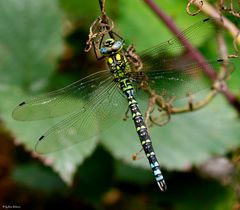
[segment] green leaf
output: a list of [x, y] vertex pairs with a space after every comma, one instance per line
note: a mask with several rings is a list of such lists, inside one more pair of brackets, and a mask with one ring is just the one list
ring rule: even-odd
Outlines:
[[[67, 0], [59, 0], [59, 3], [61, 7], [65, 12], [71, 20], [76, 20], [81, 21], [82, 24], [87, 27], [93, 22], [96, 17], [100, 16], [101, 14], [98, 1], [87, 1]], [[107, 12], [109, 17], [112, 17], [113, 14], [114, 16], [115, 10], [118, 6], [118, 2], [114, 2], [106, 1], [106, 8], [105, 8]]]
[[[24, 98], [30, 97], [28, 96], [18, 88], [14, 88], [13, 86], [2, 85], [0, 88], [0, 101], [7, 99], [6, 102], [1, 104], [0, 109], [1, 116], [5, 123], [7, 128], [13, 132], [15, 137], [16, 144], [23, 144], [25, 148], [31, 151], [34, 151], [35, 145], [39, 137], [48, 129], [61, 119], [50, 119], [41, 121], [27, 122], [21, 122], [13, 120], [11, 116], [11, 113], [15, 105]], [[76, 145], [67, 149], [46, 155], [39, 156], [38, 154], [34, 153], [33, 154], [40, 157], [42, 161], [46, 164], [50, 166], [57, 172], [58, 172], [62, 179], [69, 184], [72, 182], [73, 176], [76, 170], [78, 165], [83, 162], [83, 160], [91, 154], [95, 148], [97, 143], [96, 138], [95, 138]]]
[[41, 1], [29, 0], [9, 0], [9, 1], [0, 1], [0, 63], [1, 61], [0, 70], [1, 75], [0, 80], [2, 82], [20, 85], [27, 90], [39, 89], [43, 87], [54, 70], [54, 66], [56, 63], [56, 58], [62, 50], [61, 29], [61, 15], [57, 5], [56, 1], [49, 1], [45, 0]]
[[[115, 166], [116, 173], [120, 181], [125, 181], [131, 183], [135, 183], [139, 185], [148, 184], [153, 183], [153, 177], [152, 173], [148, 170], [143, 169], [136, 166], [134, 168], [134, 166], [129, 164], [125, 164], [119, 161], [116, 161]], [[137, 173], [137, 177], [136, 175]]]
[[19, 165], [15, 167], [12, 176], [13, 180], [23, 185], [32, 189], [45, 191], [48, 192], [62, 192], [62, 193], [66, 191], [66, 187], [59, 177], [58, 177], [51, 171], [45, 167], [41, 166], [40, 165], [31, 163], [32, 164]]
[[[222, 155], [235, 148], [240, 145], [240, 123], [235, 112], [222, 97], [218, 97], [208, 105], [199, 111], [178, 115], [173, 115], [170, 123], [162, 127], [155, 126], [150, 132], [156, 154], [162, 167], [171, 170], [184, 170], [194, 165], [200, 164], [213, 155]], [[131, 155], [136, 153], [141, 150], [141, 146], [133, 124], [132, 120], [128, 118], [127, 122], [119, 121], [111, 128], [106, 132], [103, 133], [102, 142], [107, 149], [117, 158], [129, 164], [142, 167], [149, 169], [148, 161], [146, 159], [143, 151], [138, 155], [138, 159], [135, 161], [132, 160]]]
[[60, 5], [70, 17], [80, 18], [81, 19], [85, 19], [89, 20], [90, 17], [95, 18], [91, 16], [93, 15], [91, 14], [96, 14], [97, 16], [98, 12], [100, 16], [100, 11], [98, 7], [98, 2], [96, 1], [93, 2], [89, 1], [85, 1], [67, 0], [59, 0], [59, 3]]
[[[211, 180], [201, 179], [193, 175], [185, 173], [181, 175], [179, 173], [174, 180], [170, 180], [171, 185], [169, 187], [168, 191], [161, 196], [160, 200], [166, 203], [167, 202], [174, 206], [173, 210], [174, 209], [179, 210], [203, 210], [201, 209], [208, 210], [222, 210], [231, 209], [236, 201], [236, 196], [233, 190], [222, 185], [215, 181]], [[159, 201], [159, 197], [155, 196], [155, 200]]]
[[[0, 70], [1, 79], [0, 92], [0, 101], [5, 103], [0, 103], [0, 108], [1, 118], [4, 122], [7, 128], [16, 136], [15, 141], [19, 144], [23, 144], [27, 150], [33, 151], [38, 138], [59, 119], [48, 119], [50, 120], [35, 122], [18, 122], [12, 119], [11, 114], [15, 106], [25, 99], [32, 97], [30, 91], [41, 89], [48, 81], [54, 70], [57, 58], [62, 50], [61, 27], [61, 14], [56, 1], [52, 1], [44, 0], [40, 1], [30, 0], [10, 0], [0, 2], [0, 57], [1, 61]], [[54, 170], [58, 172], [64, 181], [70, 183], [78, 164], [82, 162], [94, 149], [96, 145], [96, 141], [90, 140], [78, 146], [70, 148], [62, 152], [54, 153], [47, 156], [41, 156], [42, 161], [51, 166]]]
[[103, 148], [101, 147], [97, 147], [97, 148], [91, 157], [87, 158], [85, 162], [80, 166], [76, 175], [75, 180], [77, 180], [75, 183], [75, 187], [74, 194], [75, 194], [82, 199], [89, 202], [99, 204], [99, 202], [102, 198], [103, 193], [107, 191], [112, 186], [113, 182], [113, 177], [114, 172], [113, 167], [113, 159], [111, 155]]

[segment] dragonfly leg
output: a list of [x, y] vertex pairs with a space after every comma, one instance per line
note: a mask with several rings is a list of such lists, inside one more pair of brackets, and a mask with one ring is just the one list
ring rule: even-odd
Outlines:
[[126, 50], [126, 56], [129, 60], [130, 58], [131, 64], [132, 62], [137, 71], [140, 71], [138, 70], [142, 69], [143, 65], [141, 60], [139, 56], [135, 53], [135, 49], [133, 45], [129, 45], [127, 49]]
[[198, 110], [204, 107], [212, 101], [214, 97], [218, 94], [218, 90], [214, 89], [207, 95], [207, 96], [199, 101], [195, 102], [193, 102], [194, 97], [193, 99], [192, 95], [188, 100], [187, 105], [186, 105], [182, 107], [173, 107], [173, 105], [170, 109], [170, 113], [172, 114], [176, 114], [189, 112], [193, 111]]
[[141, 154], [143, 150], [143, 148], [140, 149], [140, 150], [132, 155], [132, 160], [135, 160], [133, 161], [141, 159], [142, 157], [143, 156], [139, 157], [140, 152]]
[[129, 115], [129, 107], [127, 107], [127, 109], [125, 113], [124, 114], [123, 120], [126, 121], [129, 117], [128, 113]]

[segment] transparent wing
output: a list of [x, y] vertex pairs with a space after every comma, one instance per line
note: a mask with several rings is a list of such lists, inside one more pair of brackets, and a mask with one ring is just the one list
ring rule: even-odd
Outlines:
[[[207, 40], [202, 38], [203, 37], [209, 36], [213, 33], [216, 28], [214, 24], [214, 19], [206, 19], [191, 26], [185, 30], [176, 37], [173, 38], [168, 41], [139, 53], [139, 55], [143, 63], [143, 73], [147, 76], [146, 81], [149, 86], [159, 94], [169, 98], [169, 97], [173, 96], [177, 98], [185, 97], [187, 93], [193, 93], [210, 86], [210, 84], [206, 82], [206, 78], [202, 70], [203, 66], [191, 59], [191, 57], [182, 44], [178, 40], [179, 36], [181, 38], [185, 37], [189, 41], [194, 44], [200, 40]], [[215, 61], [211, 61], [203, 65], [210, 65], [216, 68], [222, 62]], [[141, 81], [140, 77], [143, 77], [137, 72], [132, 73], [132, 78], [137, 81]]]
[[12, 114], [13, 118], [17, 120], [27, 121], [32, 120], [36, 120], [50, 118], [59, 116], [73, 112], [80, 108], [84, 105], [86, 101], [98, 88], [100, 86], [112, 80], [111, 74], [108, 70], [104, 70], [88, 76], [70, 85], [60, 89], [43, 95], [23, 102], [18, 105], [14, 110]]
[[[159, 95], [161, 95], [167, 99], [173, 97], [176, 99], [186, 97], [188, 93], [195, 93], [206, 88], [211, 88], [211, 83], [206, 77], [202, 70], [202, 66], [201, 66], [196, 62], [191, 62], [187, 64], [182, 64], [178, 66], [175, 62], [175, 67], [170, 70], [163, 71], [155, 70], [149, 71], [145, 73], [147, 77], [146, 80], [147, 85]], [[217, 61], [208, 61], [207, 65], [209, 65], [214, 69], [219, 68], [223, 61], [219, 60]], [[136, 82], [142, 80], [138, 78], [142, 76], [134, 72], [132, 76]]]
[[127, 108], [127, 101], [119, 91], [118, 87], [114, 83], [109, 81], [109, 82], [98, 88], [92, 96], [90, 100], [85, 104], [83, 108], [76, 112], [70, 115], [64, 120], [60, 122], [48, 130], [44, 135], [40, 137], [39, 141], [37, 142], [35, 150], [39, 153], [47, 153], [63, 149], [70, 146], [82, 141], [89, 139], [99, 134], [103, 130], [111, 126], [117, 120], [122, 119]]
[[200, 44], [201, 40], [206, 40], [215, 32], [217, 28], [215, 23], [218, 19], [205, 19], [201, 21], [194, 24], [186, 29], [176, 36], [167, 41], [160, 44], [138, 53], [143, 63], [144, 67], [144, 71], [147, 71], [157, 69], [165, 71], [164, 67], [168, 70], [172, 69], [174, 64], [174, 59], [185, 58], [185, 62], [189, 56], [189, 55], [186, 51], [185, 47], [179, 42], [179, 39], [185, 39], [194, 45]]

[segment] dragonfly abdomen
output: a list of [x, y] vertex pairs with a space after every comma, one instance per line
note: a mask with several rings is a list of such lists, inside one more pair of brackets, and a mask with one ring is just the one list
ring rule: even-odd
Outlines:
[[138, 104], [134, 97], [133, 92], [133, 86], [129, 85], [125, 87], [125, 91], [122, 89], [126, 96], [128, 100], [129, 106], [136, 129], [144, 151], [148, 159], [150, 166], [153, 171], [156, 180], [161, 191], [166, 191], [167, 187], [161, 172], [159, 163], [153, 149], [152, 142], [147, 128], [142, 115], [138, 106]]

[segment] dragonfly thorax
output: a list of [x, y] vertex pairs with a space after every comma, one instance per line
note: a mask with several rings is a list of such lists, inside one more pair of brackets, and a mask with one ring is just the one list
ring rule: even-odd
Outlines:
[[123, 51], [123, 50], [108, 56], [107, 59], [107, 63], [110, 70], [114, 77], [117, 81], [121, 80], [121, 79], [126, 77], [126, 73], [128, 72], [129, 68], [128, 62], [126, 57]]
[[121, 80], [121, 78], [125, 78], [126, 77], [125, 72], [126, 74], [129, 65], [124, 52], [123, 44], [123, 40], [114, 40], [113, 38], [109, 38], [104, 41], [101, 48], [99, 50], [102, 55], [103, 56], [107, 58], [107, 63], [111, 72], [112, 72], [115, 79], [117, 81]]

